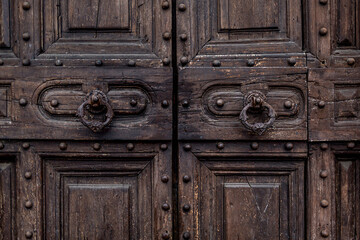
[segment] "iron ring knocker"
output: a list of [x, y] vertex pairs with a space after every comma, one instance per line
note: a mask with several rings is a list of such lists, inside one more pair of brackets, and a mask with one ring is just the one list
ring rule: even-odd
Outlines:
[[[113, 110], [106, 95], [102, 91], [98, 90], [94, 90], [87, 94], [85, 101], [80, 105], [77, 112], [77, 116], [80, 117], [82, 124], [89, 128], [94, 132], [100, 132], [104, 128], [111, 123], [114, 115]], [[103, 121], [86, 117], [85, 110], [93, 114], [100, 114], [106, 110], [105, 117], [106, 119]]]
[[[268, 128], [272, 126], [275, 120], [277, 115], [275, 111], [271, 105], [264, 101], [266, 100], [265, 95], [258, 91], [253, 91], [248, 94], [245, 98], [245, 106], [242, 110], [239, 117], [242, 123], [247, 129], [251, 130], [259, 135], [262, 135]], [[250, 124], [248, 121], [249, 118], [247, 114], [248, 110], [253, 108], [261, 110], [264, 108], [268, 109], [268, 113], [269, 119], [268, 121], [263, 123], [262, 122]]]

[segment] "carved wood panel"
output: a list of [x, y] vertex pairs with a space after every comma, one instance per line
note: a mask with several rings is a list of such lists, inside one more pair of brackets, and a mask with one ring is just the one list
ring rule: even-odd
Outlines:
[[263, 239], [304, 239], [304, 161], [307, 149], [304, 143], [294, 143], [291, 151], [284, 149], [284, 145], [291, 143], [277, 142], [258, 142], [258, 148], [253, 148], [255, 143], [243, 142], [182, 142], [180, 148], [179, 191], [180, 196], [178, 209], [179, 207], [180, 238], [191, 234], [191, 239]]

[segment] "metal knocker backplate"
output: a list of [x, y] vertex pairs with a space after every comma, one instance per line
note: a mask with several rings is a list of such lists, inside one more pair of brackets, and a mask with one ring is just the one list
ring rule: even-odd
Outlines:
[[94, 132], [100, 132], [104, 128], [111, 123], [114, 115], [113, 110], [106, 95], [102, 91], [98, 90], [94, 90], [87, 94], [85, 101], [80, 105], [78, 109], [77, 114], [80, 118], [80, 120], [85, 126], [89, 128]]
[[[265, 100], [266, 100], [266, 97], [262, 92], [258, 91], [250, 91], [245, 97], [244, 105], [245, 105], [241, 112], [239, 117], [242, 123], [246, 128], [251, 130], [259, 135], [262, 135], [268, 128], [272, 126], [276, 118], [276, 113], [272, 106], [268, 104]], [[268, 111], [268, 114], [269, 120], [265, 122], [251, 123], [249, 123], [249, 119], [248, 112], [251, 109], [261, 111], [265, 109], [269, 110]]]

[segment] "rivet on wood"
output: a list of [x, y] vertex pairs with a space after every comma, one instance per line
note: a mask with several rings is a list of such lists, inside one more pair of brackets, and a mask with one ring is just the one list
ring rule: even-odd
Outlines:
[[191, 236], [189, 232], [184, 232], [183, 235], [183, 239], [190, 239]]
[[162, 209], [166, 211], [168, 211], [170, 209], [170, 205], [168, 203], [164, 203], [162, 206]]
[[255, 61], [253, 59], [249, 59], [248, 61], [247, 59], [247, 66], [251, 67], [255, 65]]
[[212, 64], [214, 67], [220, 67], [221, 66], [221, 62], [218, 60], [214, 60]]
[[294, 66], [296, 63], [296, 58], [291, 57], [291, 58], [288, 59], [288, 63], [290, 66]]
[[30, 145], [28, 142], [26, 142], [22, 144], [22, 148], [25, 149], [29, 149]]
[[182, 65], [186, 65], [188, 62], [188, 58], [185, 56], [184, 56], [180, 58], [180, 61]]
[[355, 143], [353, 142], [349, 142], [347, 145], [348, 150], [349, 149], [353, 149], [355, 147]]
[[324, 108], [325, 106], [325, 102], [323, 101], [319, 101], [318, 104], [319, 109], [320, 108]]
[[53, 107], [57, 107], [59, 104], [58, 100], [54, 99], [52, 101], [51, 99], [50, 105]]
[[325, 238], [327, 238], [329, 236], [329, 232], [326, 230], [322, 230], [321, 232], [321, 236]]
[[250, 146], [251, 146], [251, 149], [256, 150], [258, 149], [259, 145], [257, 142], [252, 142]]
[[101, 144], [97, 143], [94, 143], [93, 145], [93, 149], [97, 151], [99, 151], [101, 148]]
[[320, 203], [321, 207], [325, 208], [328, 207], [329, 203], [327, 200], [323, 199], [323, 201], [322, 199]]
[[19, 101], [19, 104], [22, 106], [26, 106], [27, 104], [27, 100], [25, 98], [21, 98]]
[[187, 34], [183, 33], [185, 34], [181, 34], [180, 37], [181, 42], [182, 41], [186, 41], [187, 39]]
[[28, 200], [28, 201], [25, 202], [25, 207], [29, 209], [32, 208], [33, 204], [32, 202]]
[[183, 211], [185, 212], [189, 212], [191, 208], [192, 207], [188, 204], [185, 204], [183, 207]]
[[162, 61], [164, 66], [166, 66], [170, 65], [170, 59], [167, 57], [165, 57]]
[[29, 2], [28, 1], [24, 1], [26, 2], [23, 2], [22, 7], [24, 10], [29, 10], [31, 6]]
[[22, 61], [22, 65], [25, 66], [29, 66], [31, 63], [29, 59], [23, 59]]
[[65, 142], [61, 142], [59, 145], [60, 150], [66, 150], [67, 148], [67, 144]]
[[28, 171], [24, 173], [24, 177], [27, 179], [31, 179], [32, 177], [32, 173]]
[[4, 65], [4, 63], [3, 59], [0, 59], [0, 65]]
[[186, 5], [182, 3], [178, 5], [180, 6], [178, 7], [180, 11], [185, 11], [186, 9]]
[[166, 239], [164, 240], [170, 239], [170, 234], [167, 232], [166, 232], [162, 234], [162, 239]]
[[288, 150], [292, 150], [293, 148], [293, 143], [289, 143], [291, 142], [285, 144], [285, 149]]
[[164, 151], [168, 149], [168, 145], [166, 144], [161, 144], [160, 147], [160, 149]]
[[328, 0], [319, 0], [320, 4], [325, 5], [328, 3]]
[[220, 150], [224, 148], [224, 143], [222, 142], [218, 142], [217, 144], [217, 148], [220, 149]]
[[130, 151], [132, 151], [134, 148], [135, 147], [133, 143], [128, 143], [127, 145], [127, 149]]
[[133, 60], [129, 60], [127, 65], [131, 67], [135, 67], [136, 66], [136, 62]]
[[102, 66], [103, 64], [102, 60], [96, 60], [95, 63], [96, 66]]
[[322, 170], [320, 173], [320, 177], [323, 178], [327, 178], [328, 176], [328, 171], [326, 170]]
[[25, 233], [25, 237], [29, 239], [32, 238], [33, 234], [31, 231], [26, 231]]
[[327, 28], [323, 27], [321, 29], [320, 27], [319, 33], [322, 37], [323, 36], [327, 35], [328, 31]]
[[183, 100], [182, 102], [182, 106], [186, 108], [189, 107], [190, 104], [188, 100]]
[[320, 147], [321, 151], [322, 149], [323, 151], [328, 149], [328, 144], [326, 143], [321, 143]]
[[355, 59], [353, 58], [347, 58], [347, 64], [351, 66], [355, 64]]
[[188, 175], [184, 175], [183, 178], [183, 182], [186, 183], [190, 182], [191, 181], [191, 177]]
[[162, 3], [162, 7], [163, 9], [167, 9], [171, 6], [170, 5], [168, 1], [163, 1]]
[[3, 142], [0, 142], [0, 150], [4, 149], [5, 146]]
[[169, 181], [169, 177], [167, 175], [163, 175], [161, 178], [161, 180], [163, 183], [167, 183]]
[[225, 102], [224, 101], [223, 99], [219, 99], [216, 101], [216, 105], [219, 107], [223, 107]]
[[163, 39], [166, 40], [170, 40], [171, 36], [171, 33], [169, 32], [164, 32], [163, 35]]
[[286, 100], [284, 103], [284, 107], [287, 109], [289, 109], [293, 106], [293, 102], [289, 100]]
[[27, 32], [23, 33], [22, 36], [23, 40], [27, 41], [30, 40], [30, 34]]
[[137, 100], [133, 99], [130, 100], [130, 105], [133, 107], [135, 107], [137, 104], [138, 103]]
[[185, 151], [190, 151], [192, 147], [191, 146], [190, 144], [185, 144], [183, 148], [184, 148]]
[[163, 108], [167, 108], [169, 106], [169, 102], [167, 100], [163, 100], [161, 104], [161, 105]]

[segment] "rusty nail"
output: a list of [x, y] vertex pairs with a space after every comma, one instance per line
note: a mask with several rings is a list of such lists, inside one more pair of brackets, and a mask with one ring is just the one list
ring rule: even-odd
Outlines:
[[22, 7], [24, 10], [29, 10], [31, 6], [29, 2], [28, 1], [24, 1], [26, 2], [23, 2]]
[[169, 106], [169, 102], [167, 100], [163, 100], [161, 104], [163, 108], [167, 108]]
[[30, 34], [27, 32], [23, 33], [22, 36], [23, 40], [27, 41], [30, 40]]
[[169, 181], [169, 177], [167, 175], [163, 175], [161, 178], [161, 180], [163, 183], [167, 183]]
[[163, 1], [162, 4], [162, 8], [164, 9], [168, 9], [170, 5], [168, 1]]
[[32, 177], [32, 173], [28, 171], [24, 173], [24, 177], [27, 179], [31, 179]]
[[63, 64], [61, 60], [56, 60], [55, 62], [55, 66], [62, 66]]
[[326, 143], [321, 143], [320, 148], [322, 150], [327, 150], [328, 148], [328, 144]]
[[99, 151], [101, 148], [101, 144], [97, 143], [94, 143], [93, 145], [93, 149], [97, 151]]
[[186, 183], [190, 182], [191, 181], [191, 177], [188, 175], [184, 175], [183, 178], [183, 182]]
[[190, 144], [185, 144], [183, 148], [184, 148], [185, 151], [190, 151], [192, 147], [191, 146]]
[[192, 207], [188, 204], [185, 204], [183, 207], [183, 211], [185, 212], [189, 212], [191, 208]]
[[325, 36], [328, 32], [327, 28], [323, 27], [321, 29], [320, 27], [319, 33], [321, 36]]
[[182, 106], [185, 107], [189, 107], [189, 101], [187, 100], [183, 100], [182, 102]]
[[185, 56], [184, 56], [180, 58], [180, 61], [182, 65], [186, 65], [188, 62], [188, 58]]
[[323, 199], [323, 201], [322, 199], [320, 203], [321, 207], [325, 208], [328, 207], [329, 203], [327, 200]]
[[170, 65], [170, 59], [167, 57], [165, 57], [162, 61], [164, 66], [166, 66]]
[[328, 174], [328, 171], [326, 170], [322, 170], [320, 173], [320, 177], [323, 178], [327, 178]]
[[220, 150], [224, 148], [224, 143], [222, 142], [218, 142], [217, 144], [217, 148], [220, 149]]
[[162, 206], [162, 209], [166, 211], [168, 211], [170, 209], [170, 205], [168, 203], [164, 203]]
[[348, 58], [347, 60], [347, 64], [351, 66], [355, 64], [355, 59], [353, 58]]
[[31, 63], [29, 59], [23, 59], [22, 61], [22, 65], [27, 66], [29, 66]]
[[288, 150], [292, 150], [293, 148], [293, 143], [289, 143], [291, 142], [285, 144], [285, 149]]
[[191, 236], [189, 232], [184, 232], [183, 235], [183, 239], [190, 239], [190, 235]]
[[178, 5], [180, 6], [178, 7], [180, 11], [185, 11], [186, 9], [186, 5], [182, 3]]
[[102, 66], [103, 64], [102, 60], [96, 60], [95, 63], [96, 66]]
[[25, 202], [25, 207], [29, 209], [32, 208], [33, 204], [32, 202], [28, 200], [28, 201]]
[[134, 148], [134, 144], [132, 143], [128, 143], [127, 145], [127, 149], [130, 151], [132, 151]]
[[182, 41], [186, 41], [187, 39], [187, 34], [183, 33], [185, 34], [181, 34], [180, 37], [181, 42]]
[[252, 142], [251, 145], [251, 149], [256, 150], [258, 149], [259, 145], [257, 142]]
[[214, 67], [220, 67], [221, 66], [221, 62], [218, 60], [214, 60], [212, 64]]
[[318, 104], [319, 109], [320, 108], [324, 108], [325, 106], [325, 102], [323, 101], [319, 101]]
[[133, 60], [129, 60], [127, 65], [131, 67], [135, 67], [136, 66], [136, 62]]
[[353, 149], [355, 147], [355, 143], [353, 142], [349, 142], [347, 145], [348, 150], [349, 149]]
[[248, 61], [247, 59], [247, 66], [251, 67], [255, 65], [255, 61], [253, 59], [249, 59]]
[[25, 237], [29, 239], [32, 238], [33, 234], [31, 231], [26, 231], [25, 233]]
[[66, 150], [67, 148], [67, 144], [65, 142], [61, 142], [59, 145], [59, 148], [62, 150]]
[[321, 236], [325, 238], [327, 238], [329, 236], [329, 232], [326, 230], [322, 230], [321, 232]]
[[163, 35], [163, 39], [166, 40], [170, 40], [171, 36], [170, 32], [164, 32]]

